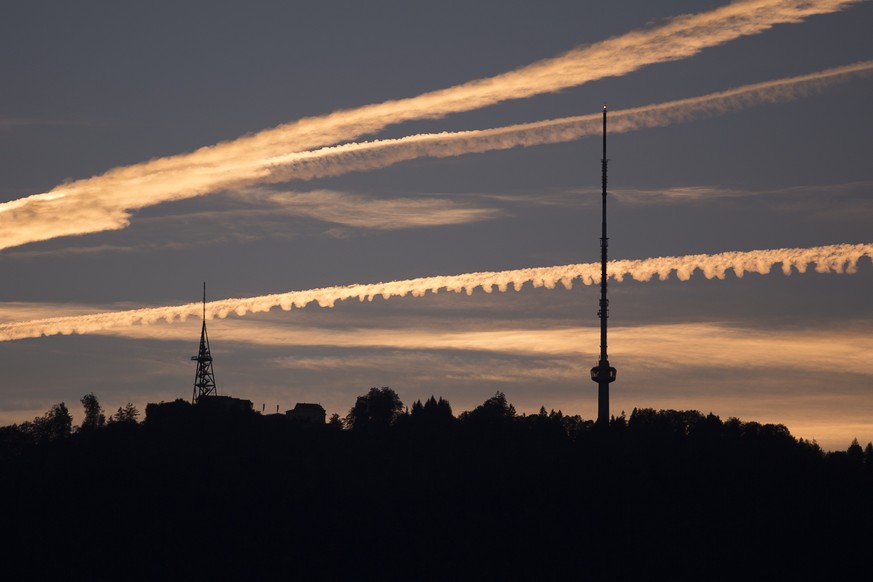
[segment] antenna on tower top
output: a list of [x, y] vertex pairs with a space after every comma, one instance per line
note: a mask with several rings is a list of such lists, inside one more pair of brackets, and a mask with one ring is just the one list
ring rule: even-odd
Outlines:
[[190, 357], [192, 361], [197, 361], [197, 369], [195, 377], [193, 397], [192, 398], [195, 403], [208, 396], [213, 396], [217, 395], [217, 390], [215, 382], [213, 367], [213, 359], [211, 355], [208, 338], [206, 323], [206, 284], [204, 280], [203, 285], [203, 310], [201, 335], [198, 355]]
[[591, 369], [591, 379], [598, 383], [598, 412], [597, 425], [606, 425], [609, 420], [609, 384], [616, 379], [616, 369], [610, 366], [607, 351], [607, 325], [609, 314], [607, 292], [608, 276], [607, 272], [608, 250], [607, 223], [607, 170], [608, 160], [606, 156], [607, 136], [607, 108], [605, 103], [603, 109], [603, 156], [601, 161], [602, 165], [602, 235], [600, 240], [601, 252], [601, 296], [599, 304], [598, 316], [601, 324], [600, 357], [597, 365]]

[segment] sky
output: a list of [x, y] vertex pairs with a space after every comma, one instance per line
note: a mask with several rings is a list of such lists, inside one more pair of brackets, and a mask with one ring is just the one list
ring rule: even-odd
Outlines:
[[202, 285], [207, 281], [209, 335], [219, 393], [251, 400], [257, 410], [284, 412], [298, 402], [317, 402], [343, 416], [370, 387], [391, 386], [405, 404], [434, 395], [449, 399], [456, 413], [472, 409], [500, 390], [524, 414], [553, 409], [594, 419], [598, 386], [588, 376], [599, 354], [597, 263], [600, 252], [600, 112], [609, 107], [609, 227], [610, 279], [610, 362], [619, 372], [610, 392], [613, 415], [639, 408], [684, 409], [787, 426], [793, 434], [834, 450], [873, 440], [873, 232], [873, 112], [873, 4], [854, 0], [644, 1], [316, 2], [35, 2], [6, 6], [0, 34], [0, 425], [31, 420], [63, 400], [80, 423], [82, 395], [93, 392], [110, 413], [122, 405], [192, 398]]

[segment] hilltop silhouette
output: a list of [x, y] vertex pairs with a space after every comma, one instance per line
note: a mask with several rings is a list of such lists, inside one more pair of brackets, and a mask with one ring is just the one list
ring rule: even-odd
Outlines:
[[10, 577], [151, 580], [279, 579], [386, 580], [524, 579], [639, 580], [831, 579], [869, 574], [870, 520], [873, 514], [873, 445], [853, 442], [845, 452], [824, 453], [816, 444], [793, 438], [784, 426], [720, 418], [694, 411], [640, 409], [612, 419], [607, 427], [556, 411], [520, 415], [500, 392], [474, 409], [455, 416], [448, 401], [434, 397], [405, 409], [396, 392], [383, 386], [358, 397], [347, 416], [316, 424], [232, 409], [204, 408], [182, 401], [147, 406], [143, 422], [131, 404], [106, 417], [93, 394], [82, 398], [86, 419], [76, 428], [65, 405], [59, 403], [34, 422], [0, 428], [0, 479], [7, 535], [5, 569]]

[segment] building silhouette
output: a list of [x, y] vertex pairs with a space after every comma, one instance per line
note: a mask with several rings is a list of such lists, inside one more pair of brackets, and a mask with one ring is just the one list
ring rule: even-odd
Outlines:
[[291, 420], [304, 424], [321, 425], [325, 424], [326, 416], [326, 411], [320, 404], [308, 403], [297, 403], [293, 409], [286, 411], [286, 417]]

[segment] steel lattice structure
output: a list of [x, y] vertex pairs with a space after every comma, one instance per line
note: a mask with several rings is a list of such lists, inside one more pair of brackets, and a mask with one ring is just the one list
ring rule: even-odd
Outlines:
[[204, 281], [203, 288], [203, 317], [201, 334], [198, 355], [191, 357], [191, 360], [197, 362], [197, 369], [194, 384], [193, 397], [192, 399], [195, 403], [204, 397], [217, 395], [217, 391], [213, 368], [213, 359], [210, 352], [205, 313], [206, 297], [206, 285]]

